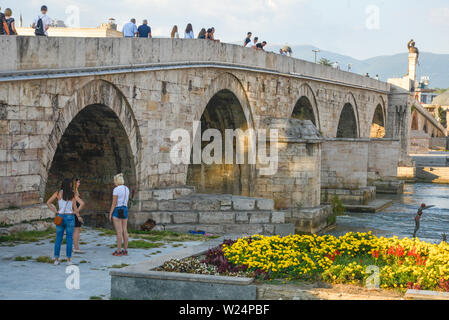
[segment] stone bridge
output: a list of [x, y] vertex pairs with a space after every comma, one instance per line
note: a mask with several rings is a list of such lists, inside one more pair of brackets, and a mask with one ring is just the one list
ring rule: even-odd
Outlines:
[[[207, 212], [229, 210], [282, 210], [296, 208], [308, 219], [321, 214], [330, 194], [337, 194], [346, 202], [361, 203], [373, 198], [377, 187], [382, 189], [396, 179], [398, 162], [403, 155], [407, 156], [408, 136], [400, 126], [411, 118], [400, 113], [411, 106], [390, 105], [391, 85], [355, 74], [292, 58], [233, 45], [200, 40], [30, 37], [0, 37], [0, 208], [18, 215], [16, 207], [39, 211], [34, 216], [45, 216], [42, 204], [59, 186], [63, 177], [80, 177], [82, 182], [81, 195], [87, 200], [89, 213], [107, 211], [110, 205], [113, 174], [124, 171], [126, 182], [135, 193], [134, 221], [143, 221], [141, 217], [153, 217], [173, 223], [174, 219], [188, 223], [200, 222]], [[201, 122], [201, 131], [208, 129], [281, 129], [280, 137], [267, 143], [276, 144], [279, 150], [278, 171], [272, 176], [260, 175], [261, 164], [174, 164], [170, 159], [170, 152], [175, 143], [169, 138], [174, 129], [186, 129], [192, 134], [195, 121]], [[192, 190], [205, 194], [231, 194], [235, 196], [218, 202], [219, 208], [196, 201], [182, 201]], [[262, 198], [274, 199], [274, 207], [257, 206]], [[196, 217], [172, 214], [186, 209], [196, 211]], [[266, 224], [275, 220], [273, 213]], [[239, 201], [243, 199], [249, 200], [243, 206]], [[234, 215], [230, 219], [235, 223], [238, 218]]]

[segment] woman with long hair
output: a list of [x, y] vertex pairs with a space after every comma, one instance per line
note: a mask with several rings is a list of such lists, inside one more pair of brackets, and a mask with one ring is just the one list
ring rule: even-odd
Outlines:
[[[80, 235], [80, 234], [82, 230], [82, 223], [75, 214], [75, 226], [73, 236], [73, 253], [79, 253], [77, 254], [84, 253], [79, 247]], [[74, 178], [73, 181], [73, 188], [74, 194], [80, 197], [79, 188], [81, 183], [79, 178]], [[79, 207], [81, 203], [77, 202], [76, 201], [76, 206]]]
[[[113, 198], [111, 208], [109, 214], [109, 220], [112, 220], [114, 227], [116, 231], [117, 243], [117, 250], [112, 254], [115, 256], [129, 255], [127, 251], [128, 245], [128, 233], [127, 229], [128, 213], [128, 204], [130, 192], [128, 187], [124, 185], [124, 178], [122, 173], [121, 173], [114, 176], [114, 183], [116, 187], [113, 190]], [[124, 249], [122, 251], [122, 240]]]
[[174, 25], [171, 32], [171, 38], [179, 38], [178, 29], [177, 25]]
[[193, 28], [191, 23], [188, 23], [185, 31], [184, 38], [187, 39], [194, 39], [194, 35]]
[[206, 39], [206, 29], [204, 28], [202, 28], [198, 35], [198, 39]]
[[[54, 247], [54, 255], [55, 259], [54, 264], [59, 265], [59, 260], [61, 245], [63, 240], [64, 232], [66, 233], [66, 249], [67, 265], [72, 265], [71, 261], [73, 241], [73, 235], [75, 224], [75, 214], [82, 223], [83, 219], [80, 217], [79, 212], [84, 206], [84, 202], [73, 192], [72, 180], [67, 178], [62, 181], [61, 189], [57, 191], [48, 199], [47, 204], [48, 208], [54, 212], [56, 216], [60, 216], [62, 219], [62, 223], [56, 226], [56, 239]], [[58, 203], [58, 211], [53, 203], [56, 199]], [[80, 205], [79, 207], [76, 205], [77, 201]]]

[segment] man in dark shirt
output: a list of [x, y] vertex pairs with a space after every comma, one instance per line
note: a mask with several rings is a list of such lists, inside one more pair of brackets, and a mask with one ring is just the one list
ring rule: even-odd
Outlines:
[[138, 27], [138, 37], [143, 38], [152, 38], [151, 31], [151, 29], [149, 25], [148, 27], [148, 22], [147, 20], [143, 20], [143, 24], [142, 25]]
[[416, 236], [416, 234], [420, 227], [420, 221], [423, 211], [423, 210], [428, 209], [434, 207], [433, 205], [431, 206], [427, 206], [423, 203], [420, 208], [419, 208], [417, 213], [415, 217], [415, 227], [413, 235], [413, 238], [417, 237]]
[[267, 43], [268, 42], [264, 41], [260, 43], [257, 43], [256, 45], [256, 49], [260, 50], [264, 50], [264, 46], [265, 47]]
[[[5, 15], [1, 12], [0, 13], [0, 35], [4, 35], [5, 34], [4, 25], [5, 19]], [[0, 6], [0, 11], [1, 11], [1, 7]]]
[[243, 46], [245, 47], [249, 44], [251, 43], [251, 38], [252, 34], [253, 33], [249, 32], [247, 33], [247, 37], [245, 38]]

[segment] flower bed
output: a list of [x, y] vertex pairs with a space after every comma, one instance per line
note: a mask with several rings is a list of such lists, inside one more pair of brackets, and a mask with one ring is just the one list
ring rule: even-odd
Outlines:
[[418, 240], [376, 237], [370, 233], [349, 233], [339, 238], [328, 235], [321, 236], [313, 235], [293, 235], [285, 237], [274, 236], [270, 237], [262, 236], [255, 236], [248, 238], [242, 238], [234, 242], [222, 244], [223, 260], [218, 259], [221, 263], [222, 271], [232, 270], [232, 268], [239, 268], [258, 276], [262, 276], [266, 279], [285, 279], [322, 280], [334, 283], [357, 284], [364, 284], [371, 273], [367, 273], [367, 266], [377, 266], [380, 271], [379, 276], [381, 288], [411, 288], [416, 289], [449, 291], [449, 247], [448, 243], [432, 244]]

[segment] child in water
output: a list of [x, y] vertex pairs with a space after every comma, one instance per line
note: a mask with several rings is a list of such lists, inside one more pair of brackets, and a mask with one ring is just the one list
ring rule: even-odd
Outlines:
[[427, 205], [423, 203], [418, 210], [416, 215], [415, 218], [415, 227], [413, 235], [413, 238], [417, 237], [416, 236], [417, 231], [418, 231], [420, 226], [420, 222], [421, 216], [423, 212], [423, 210], [428, 209], [432, 207], [434, 207], [434, 205], [429, 206], [425, 206]]

